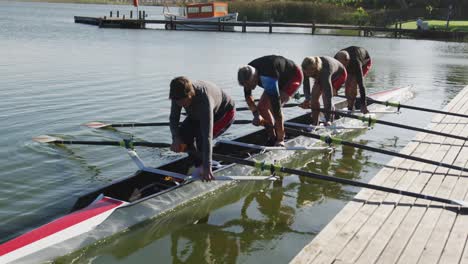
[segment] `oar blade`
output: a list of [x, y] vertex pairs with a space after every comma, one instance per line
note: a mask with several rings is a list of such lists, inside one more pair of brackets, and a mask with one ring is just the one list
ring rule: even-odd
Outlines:
[[89, 122], [81, 125], [86, 126], [90, 128], [96, 129], [105, 128], [111, 126], [111, 124], [104, 123], [96, 121], [91, 121], [93, 122]]
[[[275, 181], [279, 179], [279, 177], [275, 176], [215, 176], [215, 180], [222, 181], [266, 181]], [[196, 178], [199, 179], [201, 178]]]
[[40, 135], [42, 136], [33, 137], [33, 141], [41, 143], [53, 143], [58, 141], [62, 141], [62, 139], [60, 138], [47, 135]]
[[452, 203], [460, 206], [464, 208], [468, 208], [468, 202], [460, 200], [452, 200]]

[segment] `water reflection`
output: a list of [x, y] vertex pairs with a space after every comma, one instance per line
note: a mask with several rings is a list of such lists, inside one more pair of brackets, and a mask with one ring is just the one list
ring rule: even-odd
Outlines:
[[[240, 254], [258, 250], [255, 245], [259, 241], [269, 241], [280, 237], [287, 233], [313, 235], [313, 233], [296, 231], [292, 227], [295, 211], [293, 207], [283, 204], [284, 191], [288, 189], [283, 186], [283, 179], [271, 183], [243, 182], [226, 190], [222, 190], [213, 195], [191, 203], [175, 210], [166, 215], [134, 227], [127, 231], [61, 258], [57, 259], [53, 263], [71, 263], [94, 262], [106, 263], [111, 259], [122, 261], [130, 261], [135, 253], [145, 251], [151, 251], [152, 244], [166, 243], [170, 239], [170, 258], [173, 263], [236, 263]], [[222, 215], [223, 221], [220, 221], [216, 210], [222, 206], [233, 206], [232, 215]], [[150, 255], [157, 256], [162, 252], [152, 251]]]
[[[363, 150], [345, 146], [339, 146], [334, 153], [324, 154], [322, 158], [306, 164], [305, 168], [311, 172], [343, 178], [353, 180], [359, 180], [363, 166], [367, 164], [369, 159], [369, 155], [364, 155]], [[350, 199], [356, 193], [344, 189], [342, 184], [317, 180], [310, 178], [300, 177], [300, 182], [297, 186], [297, 206], [300, 207], [308, 204], [312, 202], [324, 200], [325, 198], [340, 199]]]

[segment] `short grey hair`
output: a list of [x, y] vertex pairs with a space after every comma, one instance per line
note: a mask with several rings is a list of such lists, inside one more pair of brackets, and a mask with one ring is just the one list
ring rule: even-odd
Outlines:
[[344, 50], [341, 50], [335, 54], [334, 58], [340, 61], [348, 61], [350, 60], [350, 56], [348, 52]]
[[254, 77], [256, 70], [253, 66], [247, 65], [243, 66], [238, 69], [238, 81], [239, 85], [243, 85], [245, 82], [250, 80]]

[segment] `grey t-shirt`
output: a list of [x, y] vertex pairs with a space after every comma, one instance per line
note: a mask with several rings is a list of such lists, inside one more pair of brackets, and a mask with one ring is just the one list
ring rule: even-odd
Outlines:
[[[322, 69], [318, 77], [315, 81], [314, 85], [317, 85], [321, 87], [323, 95], [324, 108], [328, 110], [325, 116], [327, 120], [330, 120], [330, 115], [329, 110], [331, 110], [331, 104], [333, 93], [333, 89], [332, 82], [340, 76], [345, 72], [345, 67], [337, 60], [331, 57], [327, 56], [320, 57], [322, 64]], [[311, 91], [310, 82], [309, 78], [305, 77], [303, 83], [303, 90], [306, 100], [310, 100], [311, 95]]]
[[[234, 103], [230, 97], [221, 89], [211, 82], [201, 81], [194, 81], [192, 84], [195, 90], [195, 94], [190, 105], [184, 109], [187, 114], [187, 118], [200, 122], [200, 131], [202, 142], [202, 146], [199, 146], [203, 154], [203, 165], [205, 169], [211, 166], [212, 152], [213, 126], [214, 122], [225, 116], [223, 115], [234, 108]], [[171, 103], [171, 112], [169, 120], [173, 140], [178, 137], [180, 116], [182, 107], [178, 106], [174, 99]]]

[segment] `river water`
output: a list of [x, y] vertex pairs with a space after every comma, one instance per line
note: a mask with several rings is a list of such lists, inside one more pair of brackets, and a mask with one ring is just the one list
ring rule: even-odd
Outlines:
[[[243, 93], [236, 80], [237, 68], [257, 57], [270, 54], [280, 54], [300, 63], [306, 55], [332, 55], [341, 48], [353, 45], [367, 47], [373, 59], [373, 67], [366, 81], [369, 92], [410, 85], [415, 96], [406, 103], [425, 107], [442, 108], [468, 83], [468, 44], [415, 40], [327, 36], [299, 34], [232, 33], [107, 29], [74, 23], [73, 16], [105, 16], [112, 10], [129, 14], [130, 6], [32, 3], [0, 1], [0, 145], [0, 243], [68, 212], [79, 195], [135, 172], [136, 168], [122, 148], [85, 146], [55, 147], [33, 143], [31, 137], [46, 134], [81, 140], [99, 140], [127, 138], [132, 135], [137, 139], [161, 142], [171, 142], [168, 128], [139, 128], [116, 131], [93, 131], [79, 125], [89, 121], [135, 121], [144, 122], [167, 121], [169, 108], [168, 85], [173, 77], [185, 75], [193, 79], [209, 80], [219, 85], [242, 105]], [[360, 189], [286, 176], [283, 180], [262, 188], [238, 188], [194, 202], [87, 249], [58, 260], [63, 263], [162, 263], [284, 263], [292, 259], [333, 217]], [[339, 147], [333, 156], [303, 157], [291, 164], [299, 168], [368, 182], [390, 158], [368, 152]], [[400, 150], [416, 133], [387, 127], [377, 127], [357, 136], [354, 140], [389, 150]], [[386, 115], [384, 119], [424, 127], [428, 125], [432, 115], [408, 111], [398, 115]], [[148, 165], [155, 166], [170, 161], [174, 156], [161, 154], [158, 150], [140, 149], [139, 153]], [[150, 18], [161, 18], [162, 7], [144, 7]], [[246, 126], [241, 129], [231, 129], [228, 134], [237, 137], [254, 128]], [[245, 113], [240, 119], [251, 117]]]

